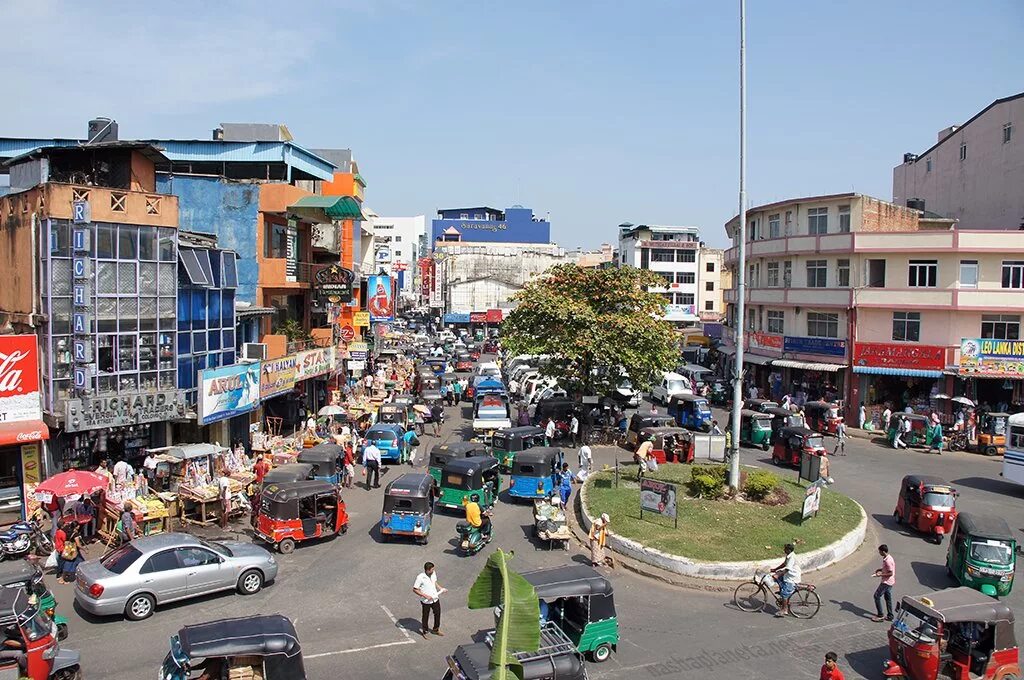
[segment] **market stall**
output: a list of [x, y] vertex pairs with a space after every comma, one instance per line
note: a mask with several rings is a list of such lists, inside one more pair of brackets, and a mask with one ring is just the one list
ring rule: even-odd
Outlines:
[[214, 476], [213, 458], [229, 450], [216, 444], [198, 443], [178, 445], [148, 450], [157, 461], [155, 484], [162, 493], [173, 496], [172, 514], [179, 516], [182, 522], [207, 526], [220, 518], [218, 490]]

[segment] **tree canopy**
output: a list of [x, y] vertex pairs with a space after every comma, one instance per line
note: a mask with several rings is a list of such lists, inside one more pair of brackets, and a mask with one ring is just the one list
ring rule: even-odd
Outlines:
[[568, 264], [554, 267], [542, 277], [532, 281], [513, 298], [519, 304], [501, 325], [502, 343], [512, 354], [541, 354], [550, 356], [550, 362], [541, 368], [542, 373], [559, 379], [560, 385], [571, 394], [605, 394], [617, 388], [624, 377], [628, 377], [636, 389], [648, 389], [660, 372], [671, 369], [679, 358], [676, 340], [670, 324], [662, 319], [665, 311], [665, 299], [646, 288], [664, 286], [664, 279], [649, 271], [635, 268], [593, 269]]

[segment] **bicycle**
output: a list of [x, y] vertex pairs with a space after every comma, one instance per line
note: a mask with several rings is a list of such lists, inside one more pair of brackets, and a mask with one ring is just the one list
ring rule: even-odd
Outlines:
[[[741, 583], [734, 592], [734, 604], [744, 612], [758, 612], [764, 609], [770, 597], [774, 598], [776, 606], [781, 608], [782, 600], [775, 589], [775, 582], [767, 572], [756, 572], [752, 580]], [[797, 585], [795, 592], [789, 599], [789, 613], [796, 618], [803, 619], [811, 619], [817, 614], [821, 606], [821, 602], [814, 585], [801, 583]]]

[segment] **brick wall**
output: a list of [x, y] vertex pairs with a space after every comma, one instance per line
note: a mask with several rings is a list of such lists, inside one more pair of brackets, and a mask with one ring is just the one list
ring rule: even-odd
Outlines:
[[894, 232], [917, 231], [919, 227], [918, 211], [867, 196], [862, 196], [862, 218], [861, 231], [872, 232]]

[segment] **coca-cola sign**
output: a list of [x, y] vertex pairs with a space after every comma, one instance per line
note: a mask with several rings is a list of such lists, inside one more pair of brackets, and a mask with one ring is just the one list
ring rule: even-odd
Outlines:
[[42, 416], [40, 403], [37, 340], [35, 335], [0, 335], [0, 423], [41, 420]]

